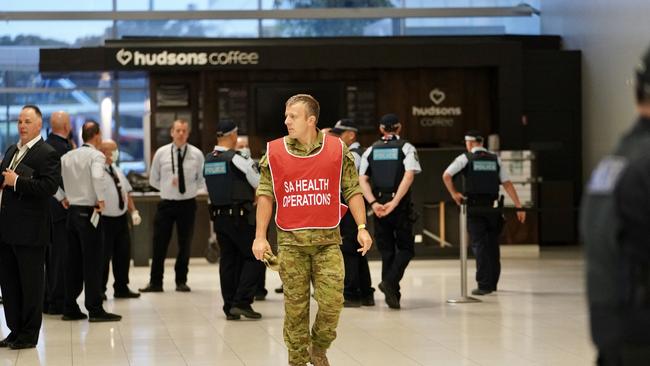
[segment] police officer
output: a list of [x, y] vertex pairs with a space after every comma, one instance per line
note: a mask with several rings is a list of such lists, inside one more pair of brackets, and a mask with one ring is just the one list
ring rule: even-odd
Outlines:
[[[329, 365], [325, 352], [336, 337], [336, 329], [343, 302], [344, 269], [342, 256], [339, 246], [341, 239], [338, 227], [341, 216], [340, 193], [344, 196], [358, 226], [359, 251], [364, 255], [373, 242], [365, 227], [365, 209], [358, 185], [358, 179], [353, 157], [340, 139], [322, 134], [316, 127], [320, 110], [319, 103], [311, 95], [299, 94], [287, 99], [285, 113], [288, 136], [268, 142], [267, 153], [260, 161], [261, 176], [257, 194], [258, 199], [256, 233], [253, 249], [256, 258], [262, 261], [265, 252], [272, 251], [266, 236], [275, 198], [277, 236], [279, 251], [279, 271], [284, 287], [285, 311], [284, 338], [289, 354], [289, 364], [302, 366], [310, 362], [317, 366]], [[310, 335], [309, 322], [310, 285], [313, 280], [314, 296], [318, 304], [318, 313]]]
[[190, 131], [189, 123], [184, 120], [175, 120], [172, 125], [170, 132], [173, 142], [157, 149], [152, 162], [150, 173], [150, 185], [159, 190], [161, 199], [156, 212], [154, 220], [153, 253], [149, 285], [140, 289], [140, 292], [163, 292], [163, 284], [164, 264], [174, 224], [176, 224], [178, 241], [178, 253], [175, 265], [176, 279], [176, 291], [183, 292], [191, 291], [187, 283], [188, 266], [196, 212], [196, 196], [199, 190], [204, 189], [205, 184], [202, 172], [204, 156], [200, 150], [187, 142]]
[[[64, 200], [63, 182], [60, 179], [59, 184], [60, 189], [58, 193], [50, 199], [50, 210], [52, 219], [51, 228], [51, 242], [47, 249], [46, 258], [46, 285], [45, 302], [43, 312], [52, 315], [57, 315], [62, 314], [64, 297], [64, 257], [67, 239], [66, 222], [67, 212], [65, 208], [67, 204]], [[51, 131], [47, 138], [46, 142], [52, 146], [56, 151], [59, 159], [73, 148], [68, 139], [71, 129], [70, 118], [67, 112], [61, 111], [56, 111], [50, 117], [50, 121]]]
[[[465, 143], [467, 152], [458, 156], [443, 173], [443, 182], [454, 200], [459, 206], [465, 198], [468, 205], [468, 229], [470, 236], [471, 244], [477, 263], [476, 280], [479, 286], [471, 292], [475, 295], [485, 295], [497, 290], [497, 285], [500, 274], [500, 255], [498, 237], [503, 226], [503, 221], [498, 202], [499, 184], [503, 185], [506, 192], [518, 208], [522, 207], [515, 189], [505, 170], [501, 168], [501, 164], [496, 154], [490, 152], [483, 147], [484, 140], [479, 131], [472, 130], [465, 134]], [[452, 179], [454, 175], [460, 173], [464, 174], [465, 186], [463, 194], [455, 189]], [[517, 218], [522, 224], [525, 220], [525, 211], [517, 211]]]
[[638, 118], [635, 124], [623, 137], [613, 152], [602, 160], [594, 171], [585, 190], [581, 210], [581, 232], [585, 245], [587, 265], [587, 289], [592, 339], [598, 350], [598, 365], [648, 365], [650, 358], [650, 309], [649, 305], [650, 283], [650, 248], [647, 241], [650, 236], [650, 206], [648, 202], [650, 195], [650, 156], [647, 151], [650, 146], [650, 48], [643, 57], [636, 71], [636, 106]]
[[141, 218], [130, 194], [132, 188], [121, 169], [115, 163], [119, 159], [118, 145], [111, 139], [101, 142], [100, 150], [106, 157], [105, 173], [103, 181], [106, 193], [105, 206], [101, 219], [103, 228], [104, 260], [102, 282], [103, 298], [107, 299], [105, 294], [108, 282], [109, 272], [109, 267], [112, 261], [114, 298], [138, 298], [141, 294], [131, 291], [128, 286], [131, 244], [127, 213], [129, 212], [134, 226], [141, 224]]
[[[342, 219], [340, 225], [342, 240], [342, 244], [341, 248], [343, 255], [345, 267], [344, 296], [344, 307], [374, 306], [374, 288], [371, 287], [371, 278], [367, 258], [357, 251], [358, 245], [356, 240], [357, 232], [357, 228], [351, 213], [347, 212]], [[355, 122], [351, 119], [340, 119], [329, 132], [331, 134], [340, 138], [348, 147], [355, 160], [355, 165], [358, 171], [360, 165], [363, 149], [357, 140], [358, 128]]]
[[364, 196], [374, 212], [374, 228], [377, 245], [382, 257], [382, 280], [377, 287], [384, 293], [387, 305], [393, 309], [399, 309], [401, 296], [399, 283], [409, 262], [414, 255], [414, 240], [410, 188], [416, 174], [420, 173], [421, 169], [415, 147], [400, 137], [401, 125], [396, 114], [387, 114], [381, 117], [379, 129], [383, 136], [363, 153], [360, 168], [360, 183]]
[[61, 167], [66, 198], [69, 203], [67, 225], [68, 234], [67, 249], [65, 259], [65, 298], [62, 320], [79, 320], [87, 318], [86, 314], [82, 313], [76, 301], [83, 288], [85, 295], [85, 307], [89, 312], [90, 322], [119, 321], [122, 316], [106, 312], [102, 305], [101, 279], [104, 257], [102, 238], [102, 224], [99, 217], [105, 206], [106, 189], [103, 182], [106, 157], [98, 150], [102, 140], [100, 128], [96, 121], [87, 121], [82, 128], [82, 137], [84, 144], [79, 148], [66, 153], [61, 159]]
[[258, 186], [260, 177], [254, 161], [235, 150], [237, 139], [237, 125], [231, 120], [221, 120], [217, 126], [217, 145], [212, 153], [206, 154], [203, 172], [210, 198], [210, 210], [220, 249], [220, 262], [219, 266], [221, 290], [224, 302], [223, 310], [228, 320], [236, 320], [243, 316], [254, 319], [261, 319], [261, 314], [253, 310], [252, 305], [261, 273], [265, 268], [263, 264], [255, 259], [251, 250], [251, 246], [255, 236], [254, 211], [255, 190]]

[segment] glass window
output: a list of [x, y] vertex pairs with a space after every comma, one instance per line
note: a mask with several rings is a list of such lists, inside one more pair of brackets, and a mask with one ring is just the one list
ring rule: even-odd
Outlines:
[[[258, 9], [258, 0], [117, 0], [117, 9], [121, 11], [130, 10], [134, 11], [141, 10], [247, 10]], [[274, 0], [262, 0], [266, 2], [271, 2]]]
[[61, 1], [39, 0], [20, 1], [10, 0], [0, 0], [0, 7], [5, 11], [103, 11], [112, 10], [112, 0], [71, 0]]
[[[4, 21], [0, 23], [0, 46], [24, 45], [31, 46], [68, 47], [72, 47], [93, 46], [102, 45], [105, 38], [111, 34], [112, 21]], [[53, 2], [54, 5], [62, 2]]]
[[148, 89], [134, 90], [120, 90], [119, 115], [119, 130], [117, 134], [117, 139], [120, 152], [119, 165], [127, 175], [130, 170], [141, 173], [146, 171], [144, 148], [144, 119], [148, 118], [149, 112], [148, 99], [149, 101]]

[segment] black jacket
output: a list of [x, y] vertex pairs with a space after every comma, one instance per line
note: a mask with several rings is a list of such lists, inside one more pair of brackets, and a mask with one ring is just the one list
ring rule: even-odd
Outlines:
[[[52, 133], [50, 133], [47, 138], [46, 142], [50, 145], [56, 150], [59, 160], [66, 153], [72, 150], [72, 146], [68, 140], [62, 137]], [[67, 211], [62, 205], [56, 198], [52, 197], [50, 200], [50, 204], [52, 217], [53, 222], [57, 222], [65, 220], [67, 216]], [[56, 183], [63, 189], [63, 183], [62, 179]], [[59, 175], [60, 177], [60, 170]]]
[[[27, 153], [15, 170], [19, 176], [16, 188], [8, 186], [4, 188], [1, 202], [0, 215], [0, 243], [25, 246], [45, 246], [50, 240], [50, 226], [51, 222], [50, 209], [50, 198], [56, 192], [60, 176], [60, 162], [56, 150], [44, 141], [40, 139]], [[0, 171], [4, 171], [9, 165], [17, 148], [15, 144], [8, 148], [0, 165]], [[0, 175], [0, 183], [5, 179]]]

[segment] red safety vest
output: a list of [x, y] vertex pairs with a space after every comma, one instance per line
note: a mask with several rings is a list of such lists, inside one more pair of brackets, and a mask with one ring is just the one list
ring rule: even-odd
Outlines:
[[289, 152], [283, 138], [276, 139], [267, 144], [267, 151], [276, 202], [276, 213], [275, 220], [277, 227], [285, 231], [289, 231], [305, 229], [328, 229], [337, 227], [347, 208], [340, 200], [342, 167], [343, 159], [343, 142], [335, 137], [325, 135], [321, 149], [317, 154], [306, 156], [297, 156]]

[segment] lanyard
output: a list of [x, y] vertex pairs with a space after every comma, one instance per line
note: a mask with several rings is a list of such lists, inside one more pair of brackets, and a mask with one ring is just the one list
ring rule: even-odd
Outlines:
[[10, 164], [10, 169], [13, 170], [17, 167], [27, 154], [29, 150], [27, 146], [24, 153], [18, 157], [21, 151], [22, 150], [17, 148], [17, 149], [12, 158], [12, 160]]
[[[174, 155], [174, 144], [172, 144], [171, 147], [171, 154], [172, 170], [172, 174], [175, 174]], [[179, 167], [182, 164], [186, 155], [187, 149], [187, 144], [180, 155]]]

